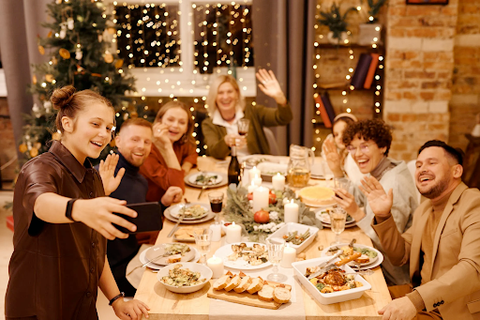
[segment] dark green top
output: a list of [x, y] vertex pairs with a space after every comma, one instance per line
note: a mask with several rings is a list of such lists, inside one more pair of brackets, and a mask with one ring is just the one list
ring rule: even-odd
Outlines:
[[[250, 120], [247, 138], [247, 143], [248, 151], [252, 154], [270, 154], [270, 148], [267, 139], [263, 130], [264, 126], [269, 127], [287, 125], [293, 118], [293, 114], [290, 106], [287, 102], [286, 106], [277, 105], [277, 108], [270, 108], [260, 105], [248, 105], [244, 111], [245, 117]], [[222, 159], [230, 154], [230, 149], [224, 141], [227, 132], [225, 127], [214, 124], [210, 116], [202, 122], [202, 130], [207, 148], [207, 154], [218, 159]]]

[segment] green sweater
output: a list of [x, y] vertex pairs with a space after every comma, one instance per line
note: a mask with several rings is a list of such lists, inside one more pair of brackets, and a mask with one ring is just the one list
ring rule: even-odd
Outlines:
[[[245, 117], [250, 120], [247, 138], [247, 143], [248, 151], [252, 154], [270, 154], [270, 148], [267, 139], [263, 130], [264, 125], [268, 127], [286, 125], [293, 119], [293, 114], [290, 105], [284, 106], [277, 105], [277, 108], [270, 108], [259, 105], [256, 106], [248, 105], [244, 111]], [[225, 127], [213, 124], [211, 116], [202, 122], [202, 130], [207, 148], [207, 154], [218, 159], [223, 159], [230, 154], [230, 149], [224, 141], [227, 132]]]

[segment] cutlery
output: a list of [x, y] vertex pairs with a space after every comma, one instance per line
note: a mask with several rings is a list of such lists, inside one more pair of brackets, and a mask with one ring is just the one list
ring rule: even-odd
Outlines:
[[198, 201], [201, 197], [203, 193], [207, 187], [207, 185], [203, 185], [205, 186], [202, 186], [202, 189], [199, 194], [197, 199]]
[[342, 250], [338, 250], [333, 256], [333, 257], [325, 262], [324, 262], [317, 266], [321, 269], [320, 270], [308, 276], [307, 279], [309, 279], [309, 280], [316, 277], [326, 271], [324, 270], [331, 266], [333, 261], [338, 258], [339, 255], [343, 253], [343, 251]]
[[178, 220], [177, 221], [175, 225], [167, 236], [167, 238], [172, 237], [174, 233], [177, 229], [179, 225], [183, 220], [184, 216], [184, 214], [179, 214]]
[[171, 254], [169, 253], [165, 253], [149, 260], [145, 263], [142, 265], [137, 266], [125, 275], [127, 276], [134, 272], [136, 270], [140, 268], [143, 268], [147, 266], [148, 264], [156, 261], [163, 257], [170, 256]]

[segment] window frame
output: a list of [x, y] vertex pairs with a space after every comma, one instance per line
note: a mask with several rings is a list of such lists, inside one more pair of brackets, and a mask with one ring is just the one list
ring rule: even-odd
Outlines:
[[[160, 5], [158, 4], [179, 5], [179, 27], [181, 43], [181, 65], [173, 67], [159, 67], [129, 68], [130, 74], [136, 78], [136, 84], [137, 92], [127, 92], [126, 94], [133, 97], [150, 96], [187, 97], [205, 97], [208, 93], [209, 85], [214, 78], [219, 75], [228, 73], [228, 67], [215, 67], [213, 74], [202, 74], [195, 70], [194, 63], [194, 50], [193, 11], [192, 4], [215, 4], [219, 3], [226, 4], [236, 4], [251, 5], [254, 0], [239, 0], [235, 1], [219, 0], [214, 1], [210, 0], [152, 0], [148, 1], [144, 0], [104, 0], [108, 13], [112, 14], [115, 2], [122, 4], [124, 3], [141, 5], [150, 4]], [[243, 96], [248, 97], [256, 97], [257, 89], [254, 67], [240, 67], [236, 68], [237, 79]], [[117, 51], [116, 43], [112, 43], [112, 50]]]

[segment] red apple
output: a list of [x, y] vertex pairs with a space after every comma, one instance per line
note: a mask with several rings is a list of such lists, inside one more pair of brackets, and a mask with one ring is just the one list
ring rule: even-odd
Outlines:
[[269, 221], [269, 212], [264, 210], [260, 210], [256, 212], [255, 211], [254, 217], [254, 221], [258, 223], [268, 223]]
[[269, 195], [269, 204], [275, 204], [277, 200], [276, 199], [276, 194], [270, 190]]
[[248, 193], [247, 198], [248, 196], [248, 200], [253, 200], [253, 192], [249, 192], [251, 193]]

